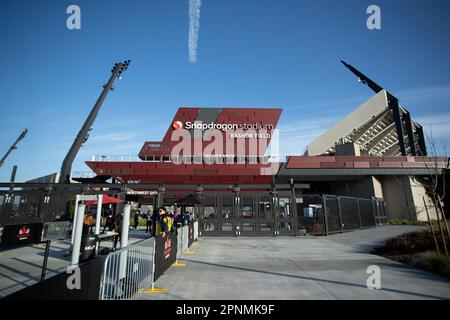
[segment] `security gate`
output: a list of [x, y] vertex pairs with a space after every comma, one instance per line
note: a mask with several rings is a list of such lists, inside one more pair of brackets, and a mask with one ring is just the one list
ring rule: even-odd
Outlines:
[[202, 235], [219, 236], [233, 235], [248, 236], [289, 235], [295, 235], [295, 216], [293, 212], [290, 193], [271, 193], [259, 194], [243, 193], [231, 195], [229, 194], [223, 194], [216, 196], [206, 196], [202, 197], [203, 203], [200, 209], [201, 214], [198, 216]]

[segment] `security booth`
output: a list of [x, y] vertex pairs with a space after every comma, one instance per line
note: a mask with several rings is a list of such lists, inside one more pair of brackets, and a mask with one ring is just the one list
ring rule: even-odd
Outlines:
[[[71, 240], [72, 250], [72, 265], [77, 264], [78, 260], [83, 261], [91, 259], [98, 255], [100, 241], [108, 238], [112, 238], [118, 236], [118, 234], [114, 232], [108, 232], [104, 234], [100, 233], [102, 214], [102, 204], [121, 203], [125, 201], [110, 196], [106, 194], [98, 194], [96, 195], [77, 195], [75, 201], [75, 210], [73, 218], [73, 223]], [[86, 231], [84, 223], [85, 211], [85, 205], [92, 206], [96, 206], [95, 227], [93, 235]], [[80, 204], [80, 202], [84, 202], [84, 204]]]

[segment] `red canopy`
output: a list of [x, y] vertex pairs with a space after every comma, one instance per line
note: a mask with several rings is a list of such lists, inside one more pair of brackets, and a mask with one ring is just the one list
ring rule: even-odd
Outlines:
[[[116, 198], [107, 195], [103, 195], [102, 200], [102, 204], [119, 203], [124, 202], [124, 200], [120, 200]], [[85, 201], [85, 204], [88, 205], [97, 205], [98, 203], [98, 201], [96, 200], [94, 201]]]

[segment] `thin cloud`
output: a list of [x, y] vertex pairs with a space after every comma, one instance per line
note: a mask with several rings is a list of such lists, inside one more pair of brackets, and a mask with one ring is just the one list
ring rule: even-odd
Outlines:
[[198, 38], [200, 27], [200, 14], [201, 0], [189, 0], [189, 61], [194, 64], [197, 60], [197, 54]]
[[405, 90], [401, 91], [394, 95], [398, 97], [401, 102], [423, 101], [427, 101], [434, 100], [432, 101], [449, 100], [450, 98], [450, 87], [449, 83], [444, 85], [440, 85], [421, 87], [410, 89]]
[[306, 146], [341, 119], [337, 116], [324, 116], [319, 118], [304, 118], [300, 120], [279, 125], [280, 149], [280, 155], [284, 156], [287, 155], [302, 155], [306, 148]]
[[449, 127], [450, 119], [450, 113], [440, 113], [442, 114], [437, 114], [426, 116], [416, 118], [416, 121], [423, 126], [425, 133], [428, 131], [431, 131], [434, 138], [440, 138], [449, 139], [450, 135], [450, 125]]

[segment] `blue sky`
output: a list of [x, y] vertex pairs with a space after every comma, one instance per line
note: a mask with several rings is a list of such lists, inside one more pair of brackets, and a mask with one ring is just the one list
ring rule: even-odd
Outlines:
[[[21, 181], [58, 171], [64, 156], [98, 96], [114, 62], [131, 59], [131, 64], [123, 79], [116, 82], [116, 89], [107, 98], [95, 123], [88, 142], [82, 147], [73, 167], [73, 171], [88, 171], [84, 162], [94, 154], [113, 154], [136, 155], [145, 140], [161, 140], [178, 106], [216, 107], [284, 107], [280, 121], [282, 154], [300, 154], [309, 142], [373, 95], [338, 60], [346, 60], [398, 97], [400, 101], [428, 131], [431, 123], [434, 136], [448, 145], [450, 129], [450, 45], [448, 39], [450, 27], [450, 1], [437, 1], [291, 0], [202, 0], [196, 64], [190, 63], [188, 54], [189, 0], [94, 0], [39, 0], [2, 0], [0, 13], [1, 62], [0, 94], [0, 155], [4, 153], [24, 127], [29, 129], [28, 135], [0, 169], [0, 181], [8, 181], [13, 164], [19, 165], [17, 180]], [[66, 26], [66, 9], [71, 3], [81, 7], [81, 30], [68, 30]], [[366, 9], [372, 3], [381, 7], [382, 30], [368, 30]]]

